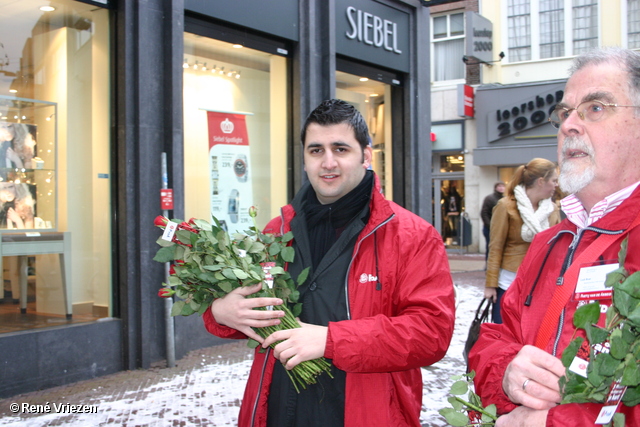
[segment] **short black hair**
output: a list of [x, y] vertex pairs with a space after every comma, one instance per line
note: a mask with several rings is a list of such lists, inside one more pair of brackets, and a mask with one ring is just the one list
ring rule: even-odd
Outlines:
[[301, 130], [301, 141], [304, 148], [306, 137], [306, 132], [308, 127], [312, 122], [324, 126], [345, 123], [349, 125], [354, 131], [355, 137], [359, 143], [363, 150], [368, 146], [370, 141], [368, 127], [363, 117], [355, 107], [345, 101], [337, 99], [329, 99], [324, 101], [309, 114]]

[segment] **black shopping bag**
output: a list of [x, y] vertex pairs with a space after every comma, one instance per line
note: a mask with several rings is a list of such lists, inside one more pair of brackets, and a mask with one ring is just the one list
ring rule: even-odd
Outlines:
[[479, 337], [481, 323], [488, 322], [493, 303], [490, 299], [483, 298], [480, 303], [477, 309], [474, 320], [473, 320], [469, 329], [468, 335], [463, 354], [465, 361], [468, 365], [468, 356], [471, 349]]

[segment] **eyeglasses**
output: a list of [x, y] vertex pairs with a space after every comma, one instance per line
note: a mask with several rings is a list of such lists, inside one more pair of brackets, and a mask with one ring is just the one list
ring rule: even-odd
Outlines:
[[604, 115], [606, 109], [609, 108], [619, 107], [640, 108], [639, 106], [622, 105], [607, 103], [595, 100], [581, 102], [576, 108], [568, 108], [558, 107], [552, 111], [548, 120], [554, 128], [559, 129], [563, 123], [567, 120], [573, 110], [575, 110], [581, 119], [587, 122], [594, 122], [600, 120]]

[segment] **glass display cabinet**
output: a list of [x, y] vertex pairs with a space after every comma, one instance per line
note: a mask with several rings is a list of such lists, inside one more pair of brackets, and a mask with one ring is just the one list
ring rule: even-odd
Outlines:
[[[70, 276], [70, 243], [69, 232], [58, 232], [56, 183], [57, 157], [57, 107], [56, 103], [0, 95], [0, 269], [5, 279], [10, 281], [13, 299], [19, 299], [21, 313], [27, 313], [27, 287], [30, 274], [29, 257], [45, 254], [58, 254], [65, 316], [69, 319], [72, 315]], [[0, 285], [0, 298], [4, 298], [4, 287]]]

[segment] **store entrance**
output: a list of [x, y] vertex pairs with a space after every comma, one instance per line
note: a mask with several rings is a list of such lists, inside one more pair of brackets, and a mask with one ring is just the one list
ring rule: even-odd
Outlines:
[[461, 176], [459, 179], [445, 179], [437, 178], [433, 180], [434, 184], [434, 195], [439, 195], [439, 200], [435, 201], [433, 214], [435, 226], [440, 233], [447, 248], [463, 247], [466, 243], [466, 236], [470, 230], [465, 230], [465, 226], [468, 221], [464, 220], [465, 216], [464, 195], [464, 180]]

